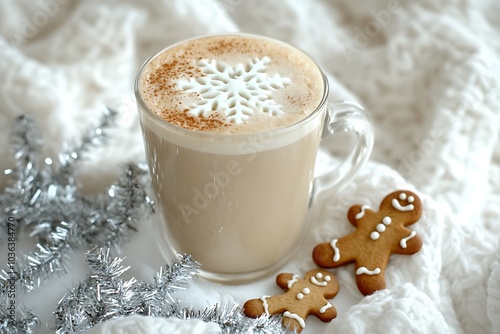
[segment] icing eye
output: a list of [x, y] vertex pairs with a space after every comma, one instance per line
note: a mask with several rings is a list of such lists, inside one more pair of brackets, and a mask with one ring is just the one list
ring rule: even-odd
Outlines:
[[400, 200], [405, 200], [407, 197], [406, 193], [401, 193], [399, 196]]
[[323, 277], [322, 273], [317, 273], [316, 276], [316, 278], [321, 279]]
[[413, 196], [409, 196], [408, 198], [408, 202], [411, 203], [415, 202], [414, 201], [414, 197]]
[[329, 282], [331, 279], [332, 278], [328, 275], [324, 277], [324, 280], [327, 282]]

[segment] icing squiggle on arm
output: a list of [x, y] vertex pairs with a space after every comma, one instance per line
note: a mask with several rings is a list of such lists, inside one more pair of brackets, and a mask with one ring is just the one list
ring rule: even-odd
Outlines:
[[361, 210], [357, 215], [356, 213], [355, 218], [359, 220], [359, 219], [363, 218], [365, 214], [365, 210], [369, 208], [369, 205], [363, 205], [362, 207], [361, 205]]
[[407, 241], [411, 239], [416, 236], [416, 232], [414, 231], [412, 231], [409, 236], [404, 238], [400, 240], [400, 246], [404, 249], [408, 248], [407, 247]]
[[327, 304], [323, 306], [319, 309], [319, 313], [323, 314], [324, 312], [325, 314], [326, 310], [332, 307], [332, 304], [328, 302], [327, 303]]
[[333, 260], [334, 262], [338, 262], [340, 259], [340, 251], [338, 247], [336, 246], [338, 239], [333, 239], [330, 244], [331, 246], [334, 251], [334, 255]]
[[291, 279], [287, 282], [287, 286], [289, 290], [293, 285], [295, 283], [296, 283], [299, 276], [296, 274], [294, 274]]
[[381, 270], [380, 268], [376, 268], [373, 270], [372, 271], [367, 269], [366, 267], [359, 267], [356, 271], [356, 275], [360, 275], [364, 274], [371, 275], [376, 275], [380, 274]]
[[271, 297], [269, 296], [263, 296], [259, 299], [262, 301], [264, 310], [266, 315], [269, 315], [269, 308], [266, 298]]

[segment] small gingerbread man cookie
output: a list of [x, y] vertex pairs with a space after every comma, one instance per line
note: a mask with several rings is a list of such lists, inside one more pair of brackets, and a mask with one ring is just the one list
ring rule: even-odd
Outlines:
[[420, 198], [414, 193], [406, 190], [393, 192], [384, 198], [380, 205], [379, 212], [374, 212], [365, 205], [353, 205], [348, 212], [348, 219], [356, 229], [354, 232], [339, 239], [335, 239], [330, 242], [318, 245], [314, 248], [313, 255], [314, 262], [324, 268], [335, 268], [355, 261], [356, 282], [361, 294], [368, 295], [385, 288], [386, 284], [384, 274], [391, 254], [411, 255], [419, 251], [422, 245], [422, 241], [416, 233], [405, 227], [412, 224], [420, 218], [422, 210], [422, 204]]
[[332, 274], [322, 269], [310, 270], [303, 280], [296, 275], [286, 273], [278, 274], [276, 281], [277, 285], [286, 291], [284, 294], [272, 297], [264, 296], [259, 299], [253, 299], [248, 301], [244, 304], [243, 311], [246, 316], [255, 318], [265, 314], [268, 315], [283, 314], [283, 318], [282, 323], [290, 329], [300, 333], [305, 326], [305, 319], [310, 314], [314, 315], [324, 322], [328, 322], [337, 316], [336, 308], [327, 300], [335, 297], [338, 293], [339, 287], [337, 280]]

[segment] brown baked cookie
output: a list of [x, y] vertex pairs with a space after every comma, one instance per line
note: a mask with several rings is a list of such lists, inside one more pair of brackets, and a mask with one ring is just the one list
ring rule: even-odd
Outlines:
[[413, 224], [420, 218], [422, 210], [422, 202], [416, 194], [410, 191], [403, 190], [391, 193], [383, 199], [377, 212], [371, 210], [365, 205], [353, 205], [348, 212], [348, 219], [356, 229], [354, 232], [339, 239], [335, 239], [328, 243], [320, 244], [314, 248], [313, 255], [314, 262], [324, 268], [335, 268], [355, 261], [356, 282], [361, 294], [368, 295], [385, 288], [386, 284], [384, 274], [391, 254], [411, 255], [419, 251], [422, 245], [422, 241], [415, 231], [409, 230], [406, 226]]
[[311, 314], [317, 317], [324, 322], [328, 322], [336, 317], [337, 313], [335, 307], [327, 300], [335, 297], [338, 293], [339, 287], [338, 283], [334, 275], [323, 269], [310, 270], [303, 279], [296, 275], [285, 273], [277, 275], [276, 284], [286, 291], [284, 294], [272, 297], [264, 296], [259, 299], [253, 299], [246, 302], [243, 308], [245, 316], [255, 318], [265, 314], [268, 315], [283, 314], [283, 318], [282, 323], [290, 329], [300, 333], [305, 326], [305, 319]]

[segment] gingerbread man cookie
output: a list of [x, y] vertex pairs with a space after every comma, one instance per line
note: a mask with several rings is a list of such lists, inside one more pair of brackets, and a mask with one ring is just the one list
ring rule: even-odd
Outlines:
[[361, 294], [368, 295], [385, 288], [386, 284], [384, 274], [391, 254], [411, 255], [419, 251], [422, 245], [422, 240], [414, 232], [405, 227], [412, 224], [420, 218], [422, 210], [422, 204], [420, 198], [414, 193], [406, 190], [393, 192], [384, 198], [380, 205], [379, 212], [374, 212], [365, 205], [355, 205], [350, 208], [347, 215], [350, 222], [356, 228], [354, 232], [339, 239], [335, 239], [330, 242], [318, 245], [314, 248], [313, 255], [314, 262], [320, 266], [327, 268], [335, 268], [355, 261], [356, 282]]
[[310, 314], [314, 315], [324, 322], [328, 322], [337, 316], [336, 308], [327, 300], [335, 297], [338, 293], [339, 287], [337, 280], [332, 274], [322, 269], [310, 270], [303, 280], [296, 275], [286, 273], [278, 274], [276, 281], [277, 285], [284, 289], [286, 293], [276, 296], [264, 296], [259, 299], [254, 299], [247, 301], [244, 305], [243, 310], [246, 316], [255, 318], [265, 314], [268, 315], [283, 314], [283, 318], [282, 323], [290, 329], [300, 333], [305, 326], [305, 319]]

